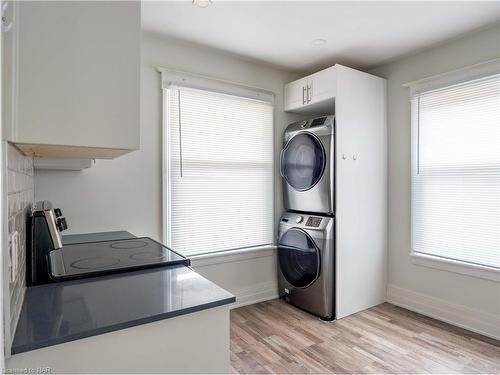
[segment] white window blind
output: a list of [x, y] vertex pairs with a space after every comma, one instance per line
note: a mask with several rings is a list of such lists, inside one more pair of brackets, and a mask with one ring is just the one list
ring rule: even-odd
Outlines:
[[166, 224], [167, 246], [186, 255], [209, 253], [271, 244], [273, 240], [273, 105], [269, 102], [195, 89], [172, 86], [165, 90], [166, 120], [166, 141], [165, 154], [167, 190]]
[[487, 77], [417, 94], [412, 99], [413, 146], [412, 159], [412, 251], [418, 253], [485, 266], [500, 268], [500, 73]]

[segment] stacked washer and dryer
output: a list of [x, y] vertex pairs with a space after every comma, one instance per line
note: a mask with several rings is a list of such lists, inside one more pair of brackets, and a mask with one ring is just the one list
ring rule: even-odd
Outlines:
[[283, 146], [280, 157], [280, 168], [283, 184], [284, 207], [287, 211], [281, 216], [278, 232], [278, 268], [279, 278], [278, 282], [280, 296], [288, 302], [325, 320], [335, 320], [335, 227], [334, 223], [335, 205], [335, 119], [333, 115], [319, 117], [290, 124], [285, 130]]

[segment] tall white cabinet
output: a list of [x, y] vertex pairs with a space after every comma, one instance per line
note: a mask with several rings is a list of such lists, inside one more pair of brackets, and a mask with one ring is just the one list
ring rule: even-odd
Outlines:
[[[311, 115], [335, 114], [336, 120], [336, 211], [335, 215], [336, 231], [336, 318], [338, 319], [384, 302], [386, 295], [387, 249], [387, 141], [386, 118], [386, 80], [372, 75], [339, 65], [327, 69], [286, 85], [285, 90], [285, 108], [289, 111]], [[304, 83], [311, 82], [316, 91], [321, 86], [321, 100], [297, 102], [296, 98]]]

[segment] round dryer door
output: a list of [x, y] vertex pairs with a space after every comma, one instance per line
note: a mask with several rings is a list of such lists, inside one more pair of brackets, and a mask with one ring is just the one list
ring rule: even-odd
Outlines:
[[297, 134], [289, 140], [282, 152], [281, 161], [281, 174], [290, 186], [299, 191], [305, 191], [312, 188], [320, 179], [324, 171], [326, 160], [325, 151], [320, 140], [312, 134], [306, 132]]
[[279, 241], [278, 246], [278, 259], [281, 272], [286, 280], [295, 287], [306, 287], [312, 284], [318, 278], [320, 270], [320, 252], [313, 240], [304, 230], [293, 228], [286, 231]]

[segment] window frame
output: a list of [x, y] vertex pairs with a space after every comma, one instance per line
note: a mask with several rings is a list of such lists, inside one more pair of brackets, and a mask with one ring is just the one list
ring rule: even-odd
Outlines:
[[[433, 76], [404, 84], [403, 86], [410, 89], [411, 143], [410, 193], [411, 201], [413, 194], [412, 190], [413, 180], [418, 168], [419, 136], [419, 114], [418, 101], [413, 100], [418, 94], [477, 79], [500, 73], [500, 59], [495, 59], [482, 63], [473, 65], [446, 73]], [[410, 244], [410, 258], [412, 263], [416, 265], [456, 273], [489, 280], [500, 282], [500, 269], [442, 257], [418, 252], [414, 251], [412, 242]], [[410, 243], [414, 227], [414, 215], [412, 202], [410, 202]]]
[[[171, 172], [170, 151], [170, 132], [168, 128], [169, 124], [170, 102], [168, 93], [171, 86], [188, 88], [223, 94], [270, 102], [273, 107], [272, 142], [273, 161], [272, 166], [272, 198], [271, 216], [275, 221], [275, 198], [276, 176], [277, 170], [275, 160], [276, 153], [275, 130], [276, 113], [275, 102], [275, 93], [269, 90], [234, 82], [176, 70], [158, 67], [157, 69], [161, 76], [162, 106], [162, 216], [162, 242], [168, 246], [171, 241], [169, 226], [171, 220], [171, 211], [168, 206], [171, 199], [171, 182], [169, 178]], [[187, 256], [191, 259], [204, 259], [212, 264], [208, 259], [213, 258], [242, 256], [258, 257], [271, 251], [275, 251], [276, 228], [274, 226], [272, 241], [269, 245], [258, 245], [247, 247], [209, 252], [192, 253]]]

